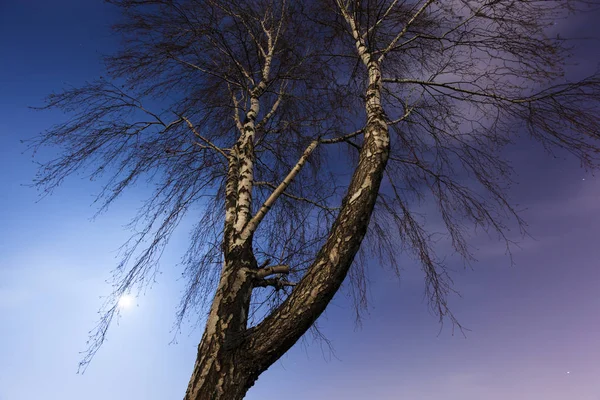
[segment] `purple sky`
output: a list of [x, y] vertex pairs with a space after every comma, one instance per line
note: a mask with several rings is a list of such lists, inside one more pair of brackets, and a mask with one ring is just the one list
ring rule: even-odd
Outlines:
[[[371, 310], [360, 330], [355, 328], [352, 311], [344, 294], [337, 297], [319, 322], [333, 344], [338, 358], [323, 356], [319, 343], [298, 345], [260, 377], [247, 399], [298, 399], [525, 400], [600, 400], [600, 246], [600, 180], [579, 169], [576, 161], [567, 157], [551, 158], [533, 144], [524, 141], [508, 151], [520, 175], [511, 196], [523, 209], [534, 239], [524, 239], [514, 254], [516, 265], [511, 267], [500, 243], [480, 241], [474, 270], [465, 270], [456, 262], [455, 287], [463, 297], [451, 297], [452, 310], [468, 331], [466, 337], [441, 328], [423, 301], [423, 280], [413, 261], [405, 260], [405, 274], [400, 283], [384, 270], [372, 271]], [[61, 120], [61, 114], [32, 112], [25, 106], [40, 104], [42, 96], [68, 83], [76, 85], [103, 73], [97, 57], [115, 47], [108, 28], [115, 10], [99, 1], [53, 0], [0, 1], [0, 217], [0, 400], [33, 399], [155, 399], [182, 398], [193, 364], [202, 328], [186, 327], [172, 345], [174, 314], [182, 284], [176, 264], [186, 244], [186, 226], [179, 230], [161, 263], [163, 272], [152, 289], [145, 292], [110, 331], [108, 340], [84, 375], [75, 374], [89, 330], [93, 328], [102, 299], [111, 289], [104, 281], [116, 263], [116, 250], [128, 236], [123, 227], [144, 198], [143, 190], [134, 189], [106, 213], [91, 222], [95, 209], [91, 204], [99, 185], [77, 176], [67, 181], [54, 195], [36, 203], [37, 191], [21, 185], [29, 183], [36, 169], [20, 141]], [[599, 11], [556, 25], [563, 36], [600, 36]], [[570, 71], [575, 74], [591, 72], [600, 58], [600, 42], [588, 39], [578, 53], [580, 65]]]

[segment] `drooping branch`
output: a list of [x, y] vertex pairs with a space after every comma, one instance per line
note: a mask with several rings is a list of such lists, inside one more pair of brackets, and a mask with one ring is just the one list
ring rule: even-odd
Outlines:
[[188, 126], [192, 131], [196, 137], [200, 139], [202, 142], [206, 143], [209, 147], [217, 152], [223, 156], [226, 160], [229, 158], [226, 152], [225, 151], [214, 144], [209, 140], [200, 134], [194, 125], [189, 119], [182, 115], [179, 115], [182, 120], [185, 121]]
[[[197, 65], [182, 59], [174, 55], [170, 54], [169, 53], [169, 57], [178, 62], [186, 66], [199, 71], [203, 73], [211, 76], [215, 78], [220, 79], [226, 82], [227, 84], [235, 86], [242, 86], [241, 84], [230, 79], [226, 76], [221, 74], [217, 71], [212, 70], [207, 68], [203, 68]], [[242, 67], [241, 69], [245, 76], [249, 77], [248, 73]]]
[[[542, 90], [530, 95], [522, 97], [517, 95], [513, 96], [503, 95], [492, 92], [480, 86], [473, 82], [436, 82], [432, 80], [426, 81], [415, 79], [385, 78], [381, 81], [388, 83], [405, 84], [413, 84], [428, 87], [438, 88], [441, 90], [445, 89], [449, 91], [467, 95], [468, 97], [453, 97], [457, 99], [468, 100], [471, 98], [489, 99], [502, 102], [517, 104], [525, 104], [561, 95], [576, 88], [593, 87], [591, 86], [600, 84], [593, 76], [592, 79], [582, 81], [574, 85], [564, 84], [557, 85], [551, 88]], [[464, 89], [458, 85], [464, 84], [473, 87], [473, 89]], [[442, 94], [452, 96], [452, 94], [440, 92]]]

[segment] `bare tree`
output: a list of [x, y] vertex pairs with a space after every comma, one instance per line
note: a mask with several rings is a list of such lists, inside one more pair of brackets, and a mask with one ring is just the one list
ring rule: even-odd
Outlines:
[[[519, 133], [527, 132], [546, 146], [567, 149], [592, 169], [598, 165], [600, 77], [596, 75], [571, 83], [562, 72], [569, 50], [566, 40], [550, 36], [552, 23], [585, 2], [565, 1], [368, 0], [291, 1], [279, 0], [117, 0], [125, 19], [114, 28], [124, 36], [122, 51], [106, 60], [110, 78], [49, 96], [47, 107], [72, 111], [72, 118], [42, 134], [35, 145], [59, 145], [65, 152], [41, 168], [36, 184], [50, 191], [72, 172], [89, 166], [93, 176], [109, 174], [99, 198], [107, 207], [128, 187], [144, 177], [157, 188], [131, 226], [135, 231], [117, 271], [115, 292], [92, 340], [87, 363], [101, 344], [115, 313], [117, 298], [153, 275], [165, 244], [187, 211], [195, 205], [203, 210], [183, 262], [189, 283], [177, 317], [180, 321], [188, 311], [211, 300], [208, 318], [185, 399], [241, 399], [260, 375], [298, 341], [322, 313], [349, 274], [358, 305], [364, 304], [365, 281], [359, 251], [368, 252], [395, 267], [399, 252], [410, 251], [423, 267], [431, 306], [440, 317], [453, 319], [445, 302], [452, 283], [435, 251], [431, 233], [413, 209], [419, 200], [435, 203], [454, 249], [467, 260], [471, 257], [466, 232], [474, 226], [499, 235], [508, 245], [504, 224], [508, 217], [523, 223], [506, 198], [510, 169], [499, 153]], [[346, 150], [349, 156], [333, 164]]]

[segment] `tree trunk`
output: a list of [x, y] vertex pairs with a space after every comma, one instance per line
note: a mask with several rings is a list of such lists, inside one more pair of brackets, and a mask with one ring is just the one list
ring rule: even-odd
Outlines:
[[198, 353], [198, 358], [186, 393], [185, 400], [242, 400], [246, 393], [255, 382], [257, 375], [254, 371], [253, 364], [239, 348], [228, 349], [214, 336], [210, 338], [203, 338]]
[[251, 240], [242, 247], [227, 253], [218, 288], [214, 298], [204, 334], [200, 343], [194, 368], [184, 400], [233, 400], [242, 399], [257, 377], [248, 353], [239, 346], [245, 336], [249, 306], [253, 284], [254, 274], [257, 268], [256, 261], [251, 251]]

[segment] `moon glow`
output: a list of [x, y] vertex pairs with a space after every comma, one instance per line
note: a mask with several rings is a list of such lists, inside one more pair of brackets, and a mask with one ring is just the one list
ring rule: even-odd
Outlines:
[[118, 301], [118, 307], [122, 309], [126, 309], [131, 307], [133, 304], [134, 303], [133, 298], [131, 295], [126, 294], [122, 296], [121, 296]]

